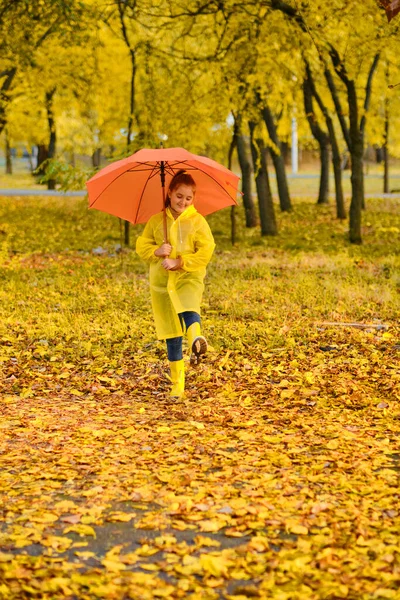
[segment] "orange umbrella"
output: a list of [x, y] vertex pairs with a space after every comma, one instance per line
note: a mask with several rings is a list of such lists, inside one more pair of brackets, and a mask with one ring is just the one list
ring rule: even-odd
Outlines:
[[176, 172], [183, 169], [192, 175], [196, 183], [196, 194], [195, 205], [198, 212], [203, 215], [207, 215], [220, 209], [237, 204], [236, 199], [238, 188], [239, 177], [217, 162], [206, 157], [193, 154], [182, 148], [143, 149], [126, 158], [113, 163], [102, 169], [86, 182], [89, 198], [89, 208], [94, 208], [114, 215], [135, 224], [147, 222], [152, 215], [164, 211], [164, 237], [167, 242], [165, 208], [165, 189]]

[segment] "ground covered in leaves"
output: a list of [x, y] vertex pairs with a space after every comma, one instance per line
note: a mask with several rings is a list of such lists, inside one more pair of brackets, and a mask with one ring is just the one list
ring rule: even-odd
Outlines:
[[239, 230], [239, 244], [233, 249], [229, 243], [229, 210], [210, 217], [218, 248], [208, 273], [203, 316], [204, 330], [212, 345], [207, 360], [196, 369], [187, 370], [187, 396], [179, 403], [168, 400], [167, 360], [163, 344], [156, 342], [150, 311], [146, 268], [132, 251], [121, 251], [118, 219], [87, 209], [83, 200], [25, 198], [0, 200], [0, 390], [0, 599], [114, 599], [189, 598], [196, 600], [256, 598], [292, 600], [399, 598], [400, 572], [400, 444], [399, 211], [395, 201], [370, 201], [364, 220], [364, 246], [352, 248], [346, 241], [346, 225], [333, 220], [333, 208], [298, 202], [292, 214], [279, 215], [280, 237], [260, 240], [258, 231]]

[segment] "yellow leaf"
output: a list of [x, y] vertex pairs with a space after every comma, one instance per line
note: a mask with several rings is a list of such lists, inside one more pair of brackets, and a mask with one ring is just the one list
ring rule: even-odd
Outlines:
[[339, 441], [337, 440], [330, 440], [326, 445], [326, 447], [332, 450], [334, 450], [338, 449], [339, 445]]
[[290, 387], [290, 382], [288, 380], [284, 379], [279, 382], [278, 387], [282, 388], [286, 388]]
[[[58, 501], [54, 506], [54, 508], [59, 510], [62, 511], [69, 511], [73, 508], [76, 508], [76, 504], [72, 501], [68, 500]], [[59, 461], [58, 459], [58, 463], [61, 462], [61, 458]], [[62, 461], [66, 463], [66, 460]]]
[[280, 396], [283, 400], [286, 399], [293, 397], [293, 396], [297, 390], [295, 389], [297, 388], [293, 388], [289, 389], [282, 389], [281, 393], [280, 391]]
[[201, 574], [202, 570], [201, 564], [199, 559], [195, 557], [189, 555], [185, 555], [182, 560], [182, 564], [177, 563], [174, 567], [175, 571], [183, 575], [188, 576], [195, 574]]
[[101, 564], [111, 571], [118, 571], [125, 570], [127, 566], [115, 558], [113, 559], [108, 559], [106, 558], [101, 561]]
[[155, 548], [150, 546], [147, 544], [143, 544], [140, 549], [139, 547], [135, 552], [136, 555], [141, 556], [147, 557], [157, 553], [158, 551], [159, 553], [159, 548]]
[[311, 385], [315, 383], [315, 378], [313, 374], [313, 373], [308, 371], [304, 373], [304, 381], [309, 384]]
[[177, 543], [177, 539], [174, 535], [166, 534], [167, 535], [162, 535], [155, 538], [154, 541], [157, 546], [162, 547], [168, 547], [172, 546]]
[[80, 391], [74, 388], [70, 390], [70, 393], [75, 396], [78, 396], [79, 397], [83, 395], [83, 392]]
[[218, 547], [221, 545], [219, 541], [209, 538], [205, 536], [197, 535], [194, 540], [197, 546], [200, 547], [208, 547], [206, 546], [213, 547]]
[[203, 423], [195, 421], [190, 421], [190, 424], [198, 429], [205, 429], [205, 427]]
[[369, 545], [367, 540], [361, 535], [357, 538], [356, 543], [357, 545], [362, 546], [367, 546]]
[[41, 523], [50, 523], [54, 522], [58, 520], [58, 516], [52, 513], [43, 513], [41, 514], [32, 516], [30, 519], [32, 522]]
[[377, 588], [373, 594], [373, 596], [379, 599], [386, 598], [392, 599], [393, 598], [397, 600], [398, 596], [398, 592], [396, 590], [387, 588]]
[[201, 531], [206, 532], [214, 532], [218, 531], [223, 528], [226, 524], [226, 523], [221, 521], [215, 520], [204, 520], [198, 522], [198, 525]]
[[302, 535], [307, 535], [308, 533], [308, 528], [302, 525], [293, 525], [292, 527], [291, 525], [290, 531], [295, 534]]
[[76, 524], [78, 525], [73, 525], [64, 529], [63, 533], [65, 534], [71, 532], [77, 533], [81, 536], [92, 536], [96, 539], [96, 534], [94, 529], [91, 526], [82, 524]]
[[106, 521], [113, 522], [128, 522], [133, 519], [136, 515], [136, 513], [131, 513], [116, 512], [112, 513], [106, 517]]
[[172, 596], [172, 595], [175, 591], [175, 586], [169, 585], [165, 585], [165, 588], [164, 586], [159, 588], [152, 589], [152, 592], [151, 592], [154, 597], [167, 598]]
[[384, 332], [382, 335], [382, 339], [385, 340], [389, 340], [393, 339], [393, 334], [392, 334], [388, 332]]
[[76, 551], [74, 554], [80, 558], [81, 558], [84, 560], [86, 560], [92, 557], [94, 557], [96, 556], [94, 552], [88, 551]]
[[63, 595], [68, 596], [74, 594], [69, 586], [70, 582], [69, 578], [65, 577], [54, 577], [41, 581], [41, 590], [44, 592], [57, 593], [57, 596], [59, 596], [60, 589], [62, 591]]
[[71, 545], [74, 542], [69, 538], [58, 536], [49, 536], [41, 541], [42, 545], [52, 548], [59, 552], [63, 552], [67, 550]]
[[14, 555], [10, 553], [6, 553], [0, 552], [0, 562], [8, 562], [14, 559]]
[[92, 488], [83, 492], [82, 491], [82, 495], [88, 497], [96, 495], [101, 493], [105, 490], [104, 489], [102, 486], [96, 486]]
[[228, 570], [227, 568], [230, 563], [225, 557], [220, 555], [216, 556], [208, 554], [202, 554], [200, 557], [200, 564], [202, 568], [206, 573], [215, 577], [228, 576]]

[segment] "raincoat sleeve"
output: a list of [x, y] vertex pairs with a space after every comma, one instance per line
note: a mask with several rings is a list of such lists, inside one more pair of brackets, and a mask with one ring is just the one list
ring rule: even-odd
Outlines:
[[138, 237], [136, 243], [136, 253], [144, 260], [151, 263], [153, 262], [155, 263], [160, 259], [154, 255], [154, 251], [160, 246], [155, 242], [154, 231], [154, 227], [151, 219], [146, 225], [141, 236]]
[[214, 238], [207, 222], [203, 217], [200, 227], [196, 230], [195, 237], [195, 253], [186, 254], [181, 257], [183, 261], [182, 269], [187, 272], [193, 272], [206, 267], [212, 256], [215, 247]]

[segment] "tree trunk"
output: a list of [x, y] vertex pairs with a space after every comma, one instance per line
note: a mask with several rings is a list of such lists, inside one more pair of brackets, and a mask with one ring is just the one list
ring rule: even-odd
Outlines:
[[10, 143], [7, 126], [5, 129], [5, 150], [6, 166], [5, 173], [11, 175], [12, 175], [12, 160]]
[[319, 193], [318, 197], [317, 204], [327, 204], [329, 201], [329, 166], [330, 162], [329, 143], [326, 136], [324, 140], [320, 142], [320, 153], [321, 167], [320, 180]]
[[320, 178], [319, 193], [317, 203], [322, 204], [328, 203], [329, 199], [329, 137], [321, 128], [316, 119], [313, 107], [313, 100], [312, 87], [309, 81], [308, 77], [305, 77], [303, 84], [303, 95], [305, 111], [306, 115], [312, 134], [319, 144], [320, 152], [321, 171]]
[[[131, 143], [135, 104], [135, 87], [136, 65], [136, 55], [134, 50], [130, 47], [128, 39], [126, 35], [126, 29], [124, 34], [126, 41], [129, 48], [131, 60], [131, 72], [130, 95], [130, 109], [128, 121], [127, 138], [127, 146], [128, 154], [130, 147]], [[130, 225], [129, 221], [124, 221], [124, 244], [129, 247], [130, 244]]]
[[262, 236], [277, 234], [277, 227], [267, 168], [266, 157], [267, 150], [264, 146], [262, 139], [254, 139], [254, 132], [256, 124], [250, 121], [249, 126], [251, 138], [251, 149], [252, 153], [255, 177], [258, 200], [259, 212]]
[[124, 221], [124, 244], [127, 246], [129, 246], [130, 242], [130, 222], [128, 221]]
[[389, 152], [388, 148], [389, 140], [389, 101], [387, 97], [385, 100], [385, 117], [384, 140], [383, 151], [384, 173], [384, 193], [389, 193]]
[[329, 116], [330, 123], [327, 122], [327, 124], [330, 136], [332, 152], [332, 161], [334, 173], [336, 205], [336, 215], [338, 219], [344, 220], [347, 216], [345, 207], [343, 190], [342, 179], [341, 159], [340, 152], [335, 133], [332, 119]]
[[342, 176], [341, 159], [339, 147], [337, 140], [333, 121], [326, 106], [323, 102], [316, 88], [309, 64], [306, 61], [306, 71], [307, 77], [312, 93], [315, 98], [320, 109], [324, 116], [328, 131], [332, 153], [332, 160], [335, 184], [336, 210], [337, 219], [346, 219], [346, 214], [343, 191], [342, 180]]
[[98, 148], [93, 152], [92, 157], [92, 164], [94, 168], [99, 168], [101, 163], [101, 148]]
[[[54, 95], [56, 91], [56, 87], [46, 93], [46, 98], [45, 103], [46, 107], [49, 130], [50, 135], [49, 138], [48, 155], [48, 159], [52, 159], [55, 158], [56, 152], [56, 144], [57, 140], [56, 135], [56, 126], [55, 122], [53, 101], [54, 99]], [[56, 187], [56, 181], [53, 179], [48, 179], [47, 185], [49, 190], [54, 190]]]
[[[372, 82], [380, 57], [379, 52], [375, 55], [369, 71], [365, 92], [365, 96], [362, 116], [360, 120], [359, 119], [356, 84], [355, 80], [349, 78], [344, 64], [341, 60], [338, 51], [331, 45], [330, 50], [331, 59], [337, 74], [346, 86], [349, 115], [349, 129], [345, 124], [342, 128], [345, 139], [351, 155], [352, 165], [351, 186], [352, 184], [352, 197], [350, 209], [350, 222], [349, 226], [350, 236], [350, 243], [362, 244], [361, 229], [361, 211], [365, 206], [363, 162], [364, 146], [364, 136], [367, 117], [372, 91]], [[339, 98], [332, 82], [328, 82], [336, 108], [339, 108], [343, 118], [343, 114], [341, 110]]]
[[31, 147], [26, 147], [27, 155], [28, 153], [29, 168], [31, 173], [33, 173], [34, 169], [33, 160], [33, 148]]
[[274, 145], [270, 150], [271, 155], [276, 174], [278, 191], [280, 203], [280, 207], [282, 211], [290, 211], [292, 207], [290, 198], [288, 185], [287, 181], [285, 164], [283, 155], [281, 150], [281, 146], [273, 116], [268, 106], [264, 101], [261, 111], [264, 120], [268, 130], [269, 136]]
[[[361, 196], [361, 206], [362, 210], [365, 210], [366, 208], [365, 193], [365, 183], [364, 164], [364, 158], [363, 156], [362, 162], [362, 170], [361, 189], [362, 189]], [[364, 146], [363, 148], [363, 154], [364, 156]]]
[[363, 145], [362, 140], [359, 139], [352, 141], [352, 150], [351, 154], [352, 162], [351, 183], [352, 191], [352, 196], [350, 208], [350, 221], [349, 225], [350, 235], [350, 242], [356, 244], [362, 244], [361, 225], [361, 215], [363, 204], [364, 188], [363, 181], [364, 177], [363, 168]]
[[257, 223], [256, 211], [252, 196], [251, 187], [251, 164], [250, 159], [247, 154], [246, 143], [243, 135], [239, 134], [237, 137], [237, 146], [238, 158], [242, 176], [242, 182], [243, 204], [245, 212], [245, 219], [246, 227], [249, 228], [255, 227]]
[[0, 135], [7, 124], [7, 115], [6, 117], [7, 108], [10, 98], [8, 93], [17, 72], [16, 66], [6, 71], [1, 75], [5, 77], [2, 85], [0, 89]]
[[130, 147], [132, 134], [132, 130], [134, 118], [135, 100], [135, 87], [136, 65], [136, 55], [134, 50], [130, 48], [131, 66], [131, 71], [130, 94], [130, 109], [128, 121], [127, 138], [127, 146], [128, 152]]
[[236, 206], [231, 206], [231, 215], [230, 213], [231, 221], [231, 242], [232, 246], [234, 246], [236, 242], [237, 235], [236, 234], [236, 228], [237, 230], [236, 223]]
[[[228, 169], [231, 170], [232, 168], [232, 162], [233, 154], [234, 150], [237, 145], [238, 129], [238, 122], [235, 118], [235, 124], [231, 141], [230, 146], [228, 152]], [[236, 242], [236, 207], [234, 204], [231, 208], [231, 242], [234, 246]]]
[[35, 171], [35, 175], [39, 180], [42, 175], [43, 175], [45, 171], [45, 167], [44, 163], [48, 158], [48, 146], [45, 144], [39, 144], [37, 147], [37, 159]]

